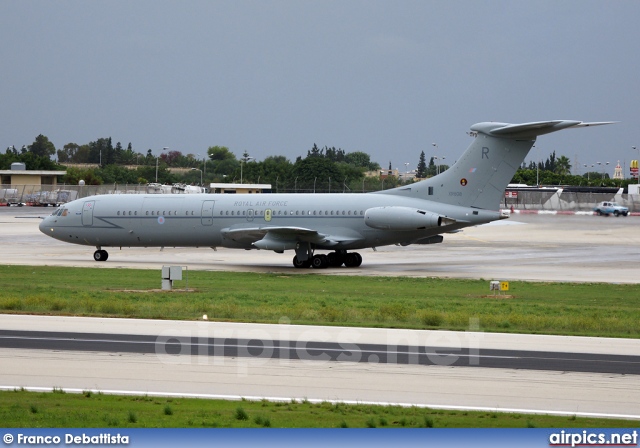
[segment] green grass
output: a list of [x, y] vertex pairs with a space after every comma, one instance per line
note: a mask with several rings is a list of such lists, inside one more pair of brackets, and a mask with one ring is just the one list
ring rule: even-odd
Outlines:
[[[234, 401], [135, 396], [104, 395], [99, 393], [63, 394], [32, 392], [16, 390], [0, 392], [0, 419], [4, 427], [77, 427], [81, 428], [98, 427], [181, 427], [190, 428], [213, 427], [285, 427], [289, 428], [322, 427], [379, 428], [414, 427], [564, 427], [594, 428], [599, 427], [637, 427], [637, 421], [627, 420], [585, 418], [573, 416], [555, 416], [486, 412], [438, 410], [412, 407], [334, 404], [330, 403], [249, 401], [243, 400], [240, 406]], [[168, 406], [173, 412], [166, 413]]]
[[174, 292], [159, 292], [160, 272], [155, 270], [12, 266], [0, 266], [0, 313], [16, 313], [191, 320], [200, 319], [205, 313], [210, 320], [225, 321], [333, 325], [398, 328], [467, 330], [472, 322], [477, 322], [479, 330], [493, 332], [536, 333], [637, 338], [640, 334], [640, 285], [564, 283], [511, 282], [510, 299], [490, 296], [488, 280], [459, 280], [431, 278], [330, 276], [311, 274], [269, 274], [189, 271], [189, 292], [180, 289], [186, 282], [176, 282]]

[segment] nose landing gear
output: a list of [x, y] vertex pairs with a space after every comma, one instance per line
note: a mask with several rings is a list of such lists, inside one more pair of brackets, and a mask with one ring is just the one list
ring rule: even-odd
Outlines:
[[105, 250], [103, 250], [98, 247], [98, 250], [95, 251], [93, 256], [95, 261], [97, 261], [102, 262], [107, 260], [108, 258], [108, 252]]

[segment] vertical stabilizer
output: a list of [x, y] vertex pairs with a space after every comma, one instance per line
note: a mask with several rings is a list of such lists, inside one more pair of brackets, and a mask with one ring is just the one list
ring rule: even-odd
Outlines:
[[476, 136], [469, 147], [451, 168], [436, 176], [408, 186], [385, 191], [382, 193], [415, 197], [453, 205], [492, 210], [497, 210], [508, 184], [534, 144], [537, 136], [573, 127], [583, 127], [607, 124], [611, 122], [585, 123], [578, 121], [557, 120], [551, 121], [517, 124], [495, 123], [480, 123], [471, 127], [472, 135]]

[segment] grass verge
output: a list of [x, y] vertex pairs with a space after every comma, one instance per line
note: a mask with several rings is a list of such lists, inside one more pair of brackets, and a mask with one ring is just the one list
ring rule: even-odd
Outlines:
[[[0, 276], [3, 280], [0, 292], [0, 312], [38, 314], [192, 320], [208, 315], [208, 320], [277, 323], [285, 319], [293, 324], [308, 324], [400, 328], [467, 330], [471, 319], [477, 320], [480, 330], [491, 332], [535, 333], [640, 338], [640, 285], [511, 282], [509, 298], [489, 296], [489, 280], [461, 280], [430, 278], [332, 276], [311, 274], [297, 275], [189, 271], [189, 292], [175, 288], [173, 292], [159, 292], [160, 273], [150, 270], [13, 266], [0, 266]], [[185, 281], [176, 283], [177, 288], [184, 287]]]
[[637, 427], [637, 421], [629, 420], [586, 418], [571, 416], [556, 416], [507, 413], [439, 410], [412, 407], [334, 404], [326, 402], [316, 404], [305, 401], [278, 402], [260, 401], [234, 401], [136, 396], [119, 396], [88, 392], [80, 394], [31, 392], [20, 390], [0, 392], [0, 419], [5, 427], [49, 427], [53, 428], [64, 427], [90, 428], [95, 427], [158, 427], [171, 428], [234, 427], [238, 428], [277, 427], [296, 428], [329, 427], [373, 428], [460, 427], [560, 427], [564, 428]]

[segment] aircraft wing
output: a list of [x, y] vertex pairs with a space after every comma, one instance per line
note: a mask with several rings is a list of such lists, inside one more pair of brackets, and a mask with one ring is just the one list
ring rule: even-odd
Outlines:
[[338, 233], [326, 234], [313, 229], [299, 227], [285, 226], [265, 226], [260, 227], [229, 229], [222, 229], [221, 232], [224, 237], [232, 240], [238, 243], [250, 245], [260, 249], [282, 251], [296, 248], [297, 244], [301, 242], [307, 242], [315, 244], [319, 246], [329, 247], [337, 245], [341, 243], [348, 243], [360, 240], [362, 237], [350, 235], [346, 231], [342, 235]]

